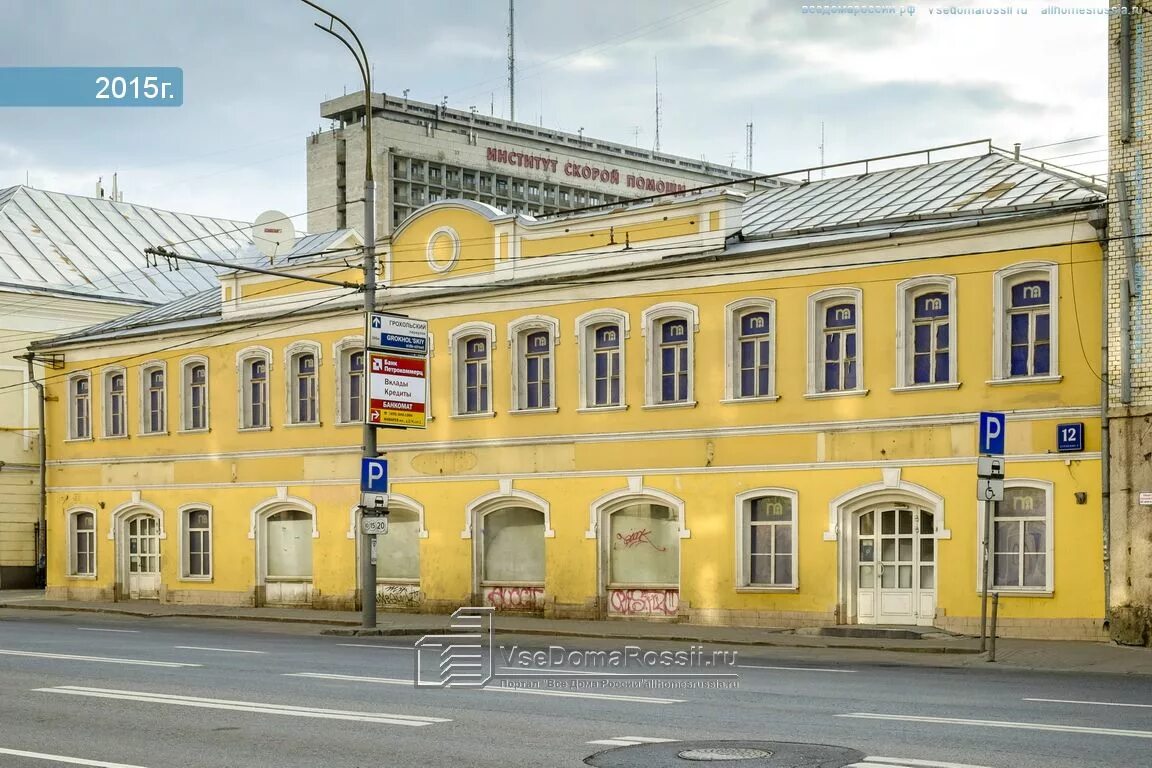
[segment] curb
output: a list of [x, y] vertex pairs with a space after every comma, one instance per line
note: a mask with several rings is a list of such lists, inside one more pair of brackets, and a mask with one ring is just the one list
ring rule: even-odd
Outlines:
[[[755, 640], [720, 639], [694, 634], [621, 634], [610, 632], [580, 631], [560, 629], [510, 628], [503, 634], [518, 635], [650, 641], [706, 643], [755, 647], [773, 647], [901, 652], [927, 654], [978, 655], [980, 651], [974, 648], [941, 646], [895, 647], [879, 644], [801, 643], [779, 641], [785, 634], [777, 634], [775, 639]], [[170, 613], [157, 613], [82, 605], [72, 606], [31, 605], [24, 603], [0, 603], [0, 609], [10, 609], [67, 612], [79, 612], [131, 616], [139, 618], [193, 618], [309, 624], [330, 627], [319, 632], [323, 635], [336, 636], [409, 636], [422, 635], [435, 630], [429, 627], [390, 627], [364, 630], [356, 620], [310, 618], [303, 616], [271, 616], [176, 612]]]

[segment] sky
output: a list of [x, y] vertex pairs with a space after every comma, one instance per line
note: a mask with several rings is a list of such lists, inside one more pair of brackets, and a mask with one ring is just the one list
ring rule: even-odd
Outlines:
[[[517, 120], [652, 149], [655, 138], [656, 81], [661, 99], [660, 149], [667, 152], [745, 167], [746, 124], [754, 124], [753, 165], [765, 174], [815, 166], [823, 161], [829, 164], [988, 138], [1008, 150], [1018, 141], [1026, 153], [1090, 174], [1106, 170], [1106, 16], [1041, 14], [1046, 7], [1105, 9], [1108, 0], [930, 0], [896, 4], [897, 14], [812, 13], [798, 0], [521, 0], [516, 4]], [[312, 26], [326, 18], [297, 0], [0, 0], [0, 66], [170, 66], [184, 69], [184, 105], [171, 108], [0, 108], [0, 188], [27, 182], [38, 188], [93, 196], [99, 176], [108, 190], [115, 171], [126, 202], [245, 221], [268, 209], [305, 213], [305, 143], [309, 133], [330, 127], [318, 114], [321, 101], [362, 89], [355, 62], [337, 40]], [[507, 0], [322, 0], [357, 31], [370, 55], [375, 89], [430, 102], [507, 117]], [[1011, 15], [952, 13], [1009, 8]], [[824, 0], [823, 7], [864, 4]]]

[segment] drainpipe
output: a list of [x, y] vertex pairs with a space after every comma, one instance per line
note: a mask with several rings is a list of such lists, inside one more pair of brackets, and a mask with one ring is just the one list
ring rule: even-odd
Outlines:
[[1122, 341], [1120, 364], [1121, 368], [1120, 395], [1121, 404], [1127, 406], [1131, 404], [1131, 385], [1130, 352], [1132, 344], [1131, 321], [1131, 311], [1132, 287], [1135, 276], [1136, 258], [1129, 204], [1129, 189], [1124, 171], [1119, 169], [1115, 174], [1115, 191], [1124, 250], [1126, 272], [1120, 286], [1120, 326]]
[[38, 581], [42, 586], [46, 584], [46, 511], [47, 507], [46, 484], [46, 454], [45, 389], [43, 383], [36, 378], [33, 353], [22, 356], [27, 364], [29, 381], [37, 390], [39, 422], [38, 430], [39, 502], [36, 547], [36, 564]]
[[1121, 17], [1121, 31], [1119, 43], [1120, 84], [1121, 112], [1120, 141], [1126, 144], [1132, 141], [1132, 104], [1131, 81], [1131, 16], [1124, 13]]
[[1101, 433], [1101, 475], [1102, 553], [1104, 584], [1104, 622], [1109, 622], [1111, 609], [1110, 592], [1111, 575], [1110, 552], [1111, 543], [1110, 516], [1110, 442], [1108, 410], [1109, 396], [1109, 328], [1108, 324], [1109, 272], [1107, 226], [1107, 210], [1095, 212], [1089, 221], [1095, 226], [1102, 251], [1101, 312], [1101, 395], [1100, 413]]

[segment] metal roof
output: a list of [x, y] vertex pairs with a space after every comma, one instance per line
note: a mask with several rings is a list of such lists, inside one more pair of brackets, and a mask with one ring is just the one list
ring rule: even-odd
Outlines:
[[803, 234], [903, 222], [973, 217], [1083, 206], [1105, 201], [1105, 191], [1094, 184], [993, 153], [979, 156], [818, 181], [751, 194], [743, 208], [743, 237], [748, 240], [771, 239]]
[[0, 286], [19, 289], [77, 294], [98, 298], [162, 304], [218, 285], [216, 267], [182, 262], [179, 270], [146, 266], [143, 251], [147, 246], [163, 246], [183, 254], [221, 261], [234, 261], [249, 242], [249, 223], [167, 211], [134, 204], [15, 186], [0, 191]]

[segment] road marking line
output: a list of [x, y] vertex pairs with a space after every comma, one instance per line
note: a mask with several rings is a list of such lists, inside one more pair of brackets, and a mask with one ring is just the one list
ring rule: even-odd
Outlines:
[[635, 746], [638, 742], [620, 739], [605, 739], [601, 740], [596, 740], [585, 742], [588, 744], [615, 746]]
[[378, 649], [391, 649], [412, 651], [415, 648], [411, 646], [400, 646], [360, 643], [339, 643], [338, 646], [345, 647], [375, 648]]
[[525, 667], [505, 666], [501, 666], [497, 669], [517, 672], [524, 676], [545, 676], [560, 677], [568, 675], [618, 676], [635, 676], [642, 673], [597, 672], [580, 670], [556, 669], [548, 669]]
[[[685, 700], [586, 692], [518, 688], [486, 685], [481, 688], [472, 688], [472, 690], [481, 690], [487, 692], [499, 692], [600, 700], [623, 701], [635, 703], [667, 704], [684, 703]], [[385, 678], [319, 673], [287, 673], [283, 675], [308, 678], [414, 686], [414, 681], [396, 678]]]
[[232, 649], [228, 649], [208, 647], [188, 646], [174, 646], [179, 649], [219, 652], [234, 653], [257, 654], [265, 654], [266, 651]]
[[28, 657], [52, 659], [112, 663], [147, 666], [174, 668], [187, 667], [199, 667], [203, 665], [191, 663], [169, 662], [89, 656], [37, 652], [6, 650], [0, 650], [0, 655], [24, 656]]
[[88, 766], [92, 768], [143, 768], [143, 767], [121, 763], [117, 763], [49, 754], [19, 750], [0, 748], [0, 754], [51, 761], [59, 763], [84, 766]]
[[1050, 699], [1042, 698], [1024, 698], [1023, 701], [1039, 702], [1046, 703], [1056, 703], [1090, 705], [1122, 707], [1145, 708], [1152, 708], [1152, 704], [1128, 703], [1075, 700]]
[[736, 665], [737, 668], [793, 671], [816, 672], [847, 673], [854, 673], [858, 670], [847, 669], [823, 668], [791, 667], [785, 666], [749, 665]]
[[93, 688], [78, 686], [58, 686], [60, 687], [33, 689], [36, 691], [151, 703], [171, 704], [194, 707], [325, 719], [346, 720], [408, 726], [423, 726], [452, 721], [449, 719], [434, 717], [348, 711], [253, 702], [213, 699], [207, 698], [122, 690]]
[[[863, 758], [865, 762], [853, 764], [862, 768], [883, 768], [888, 765], [894, 768], [987, 768], [977, 765], [904, 758], [870, 756]], [[849, 765], [843, 768], [851, 768]]]
[[679, 741], [675, 739], [649, 737], [622, 736], [607, 739], [596, 740], [585, 742], [589, 744], [616, 746], [633, 746], [648, 743], [669, 743]]
[[871, 713], [836, 714], [835, 717], [927, 723], [925, 724], [944, 724], [967, 725], [1002, 728], [1118, 736], [1152, 739], [1152, 731], [1146, 731], [1039, 723], [951, 718]]
[[138, 630], [109, 629], [101, 628], [95, 628], [77, 627], [76, 629], [79, 631], [110, 632], [117, 633], [139, 633]]

